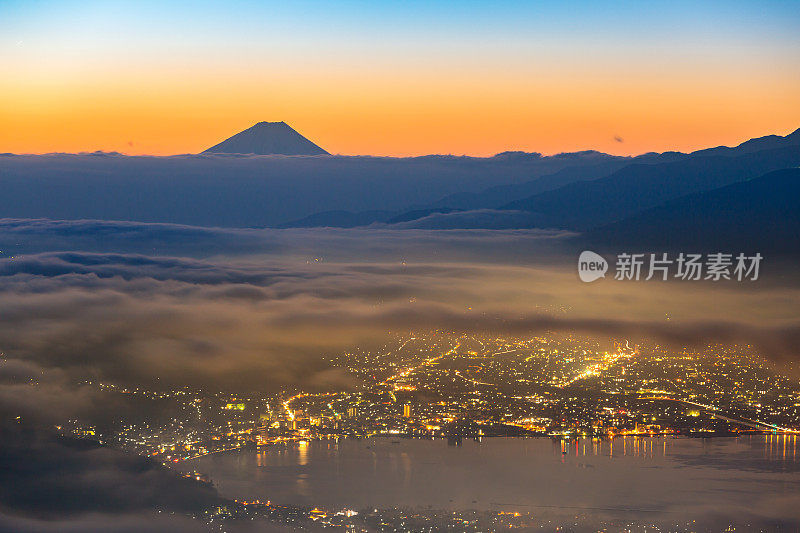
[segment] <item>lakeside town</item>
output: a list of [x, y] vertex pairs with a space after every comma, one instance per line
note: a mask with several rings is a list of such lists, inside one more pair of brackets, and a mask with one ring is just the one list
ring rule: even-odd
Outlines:
[[106, 383], [91, 384], [136, 405], [138, 418], [102, 428], [72, 420], [59, 427], [65, 433], [93, 438], [167, 463], [249, 446], [269, 446], [288, 442], [374, 436], [462, 439], [499, 436], [512, 437], [547, 436], [564, 440], [579, 437], [605, 439], [628, 435], [671, 435], [703, 437], [764, 433], [796, 434], [800, 428], [800, 383], [771, 369], [744, 347], [710, 346], [700, 350], [681, 350], [659, 345], [635, 346], [623, 339], [609, 344], [563, 334], [519, 339], [434, 334], [399, 336], [377, 350], [354, 350], [337, 356], [330, 361], [361, 383], [350, 390], [315, 393], [294, 391], [262, 396], [182, 390], [164, 391], [129, 389]]

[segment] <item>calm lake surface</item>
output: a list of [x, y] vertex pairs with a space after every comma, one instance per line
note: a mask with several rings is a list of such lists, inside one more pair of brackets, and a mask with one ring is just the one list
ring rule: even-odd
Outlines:
[[424, 440], [379, 438], [359, 440], [319, 441], [208, 456], [183, 463], [182, 468], [209, 474], [222, 496], [240, 499], [260, 499], [282, 504], [322, 506], [328, 508], [406, 507], [430, 506], [436, 509], [525, 510], [533, 513], [538, 509], [584, 510], [588, 512], [633, 514], [664, 513], [684, 517], [696, 512], [732, 513], [757, 506], [775, 511], [776, 515], [800, 514], [800, 460], [797, 437], [776, 435], [704, 439], [676, 438], [617, 438], [612, 441], [573, 440], [565, 447], [558, 441], [545, 438], [491, 438], [478, 442], [465, 439], [460, 446], [450, 446], [446, 440]]

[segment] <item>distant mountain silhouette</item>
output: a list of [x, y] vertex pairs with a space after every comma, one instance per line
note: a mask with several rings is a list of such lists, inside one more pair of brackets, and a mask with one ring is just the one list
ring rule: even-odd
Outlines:
[[[676, 152], [649, 153], [634, 157], [620, 157], [594, 152], [583, 152], [553, 156], [569, 158], [571, 164], [550, 174], [546, 174], [524, 182], [498, 185], [476, 192], [458, 192], [426, 205], [411, 205], [388, 216], [383, 212], [368, 211], [354, 212], [328, 211], [285, 224], [290, 227], [324, 226], [351, 227], [379, 222], [408, 227], [423, 224], [427, 227], [481, 227], [558, 228], [585, 231], [658, 205], [665, 201], [699, 191], [714, 189], [735, 182], [756, 177], [768, 172], [800, 164], [800, 130], [784, 137], [772, 135], [746, 141], [735, 147], [720, 147], [701, 150], [688, 154]], [[496, 155], [492, 160], [531, 158], [534, 154], [505, 153]], [[527, 195], [524, 200], [510, 201]]]
[[692, 155], [701, 155], [705, 156], [716, 155], [741, 155], [754, 152], [781, 148], [794, 145], [800, 144], [800, 128], [784, 137], [776, 135], [770, 135], [751, 139], [742, 143], [735, 147], [729, 147], [723, 146], [696, 151]]
[[581, 153], [596, 155], [594, 159], [586, 159], [593, 164], [567, 167], [553, 174], [540, 177], [524, 183], [495, 186], [479, 192], [454, 194], [446, 197], [427, 207], [448, 207], [462, 209], [470, 209], [497, 208], [511, 202], [547, 191], [557, 189], [574, 182], [595, 180], [609, 175], [614, 172], [632, 164], [641, 163], [650, 165], [680, 161], [690, 157], [709, 156], [718, 156], [733, 157], [764, 150], [775, 149], [800, 144], [800, 129], [784, 137], [772, 135], [752, 139], [744, 142], [735, 147], [727, 147], [723, 146], [699, 150], [689, 154], [678, 152], [648, 153], [633, 157], [614, 156], [590, 151]]
[[260, 122], [251, 127], [202, 152], [210, 154], [245, 154], [268, 155], [328, 155], [326, 151], [304, 137], [284, 122]]
[[[358, 213], [346, 213], [334, 211], [321, 213], [285, 224], [289, 227], [327, 226], [336, 227], [350, 227], [378, 222], [397, 223], [421, 219], [437, 212], [446, 213], [443, 209], [478, 211], [482, 214], [480, 220], [488, 220], [493, 212], [499, 216], [501, 211], [494, 211], [520, 199], [534, 196], [544, 192], [558, 189], [572, 183], [594, 181], [634, 164], [652, 165], [682, 161], [693, 158], [717, 156], [722, 157], [734, 157], [764, 150], [780, 148], [800, 144], [800, 135], [797, 131], [784, 137], [773, 135], [748, 140], [735, 147], [718, 147], [700, 150], [688, 154], [679, 152], [648, 153], [633, 157], [615, 156], [593, 151], [588, 151], [552, 156], [570, 158], [570, 165], [554, 173], [541, 176], [525, 182], [498, 185], [476, 192], [461, 192], [449, 195], [428, 205], [414, 206], [396, 216], [397, 220], [387, 218], [381, 213], [366, 211]], [[538, 213], [537, 216], [502, 216], [502, 224], [509, 224], [513, 221], [524, 222], [538, 221], [543, 224], [548, 220], [553, 224], [552, 218]], [[493, 159], [508, 159], [528, 157], [535, 155], [516, 152], [506, 152], [495, 155]], [[448, 217], [448, 224], [456, 224], [458, 220], [468, 220], [464, 217]]]
[[688, 154], [676, 152], [648, 153], [633, 157], [614, 156], [598, 153], [591, 159], [586, 159], [593, 164], [570, 166], [552, 174], [543, 176], [524, 183], [498, 185], [479, 192], [469, 193], [465, 192], [450, 195], [432, 204], [429, 208], [446, 207], [461, 209], [492, 209], [497, 208], [515, 200], [562, 187], [570, 183], [581, 181], [589, 181], [601, 178], [629, 165], [636, 163], [656, 164], [677, 161], [686, 158]]
[[[375, 211], [387, 211], [387, 217], [426, 206], [440, 198], [458, 192], [482, 190], [497, 184], [520, 183], [586, 161], [586, 155], [569, 154], [547, 157], [536, 154], [520, 154], [485, 157], [438, 155], [402, 158], [365, 156], [311, 156], [200, 154], [162, 157], [86, 154], [0, 155], [0, 218], [29, 218], [121, 220], [229, 227], [277, 226], [322, 212], [345, 211], [356, 214], [358, 225], [368, 224]], [[334, 217], [318, 221], [321, 225], [352, 225], [354, 220]]]
[[735, 183], [722, 188], [690, 195], [669, 201], [659, 206], [589, 232], [581, 238], [582, 243], [600, 250], [651, 252], [667, 251], [700, 252], [799, 254], [800, 250], [800, 207], [800, 169], [794, 168], [776, 171], [751, 180]]
[[[596, 179], [634, 162], [664, 162], [686, 157], [684, 153], [670, 152], [659, 154], [651, 153], [633, 157], [615, 156], [595, 151], [582, 151], [545, 157], [538, 153], [508, 152], [499, 153], [486, 160], [508, 165], [509, 176], [521, 165], [536, 162], [567, 165], [556, 172], [544, 175], [523, 183], [507, 183], [476, 192], [460, 192], [449, 195], [433, 203], [421, 205], [410, 205], [398, 212], [390, 213], [371, 211], [354, 212], [327, 211], [282, 224], [281, 227], [311, 227], [315, 226], [342, 227], [353, 227], [359, 225], [368, 225], [375, 222], [398, 223], [420, 219], [435, 213], [443, 213], [447, 210], [479, 210], [492, 209], [522, 197], [557, 188], [573, 181]], [[419, 160], [443, 156], [422, 156]], [[534, 220], [528, 215], [524, 220]], [[488, 214], [481, 217], [486, 220]], [[523, 220], [517, 216], [514, 220]], [[360, 224], [353, 223], [360, 220]]]
[[[661, 204], [669, 200], [697, 192], [714, 189], [736, 182], [754, 178], [769, 172], [800, 165], [800, 129], [785, 137], [771, 136], [744, 143], [738, 147], [696, 152], [681, 161], [653, 165], [632, 164], [598, 180], [573, 183], [566, 186], [503, 205], [502, 209], [530, 211], [543, 216], [549, 226], [569, 229], [586, 230], [616, 221]], [[771, 149], [752, 151], [757, 146], [766, 146]]]
[[[675, 153], [647, 154], [634, 158], [621, 158], [593, 151], [545, 156], [535, 153], [507, 152], [489, 158], [446, 155], [403, 158], [363, 156], [310, 156], [202, 154], [159, 157], [100, 154], [0, 155], [0, 216], [7, 218], [30, 218], [118, 220], [230, 227], [277, 226], [362, 226], [399, 217], [392, 226], [465, 227], [567, 228], [582, 231], [608, 224], [682, 196], [761, 176], [771, 171], [800, 165], [800, 131], [786, 137], [771, 136], [749, 141], [734, 148], [716, 148], [687, 155]], [[209, 150], [275, 152], [240, 145], [235, 137]], [[293, 131], [287, 125], [257, 126], [247, 131], [259, 138], [258, 129]], [[436, 205], [446, 197], [468, 199], [461, 205]], [[509, 203], [509, 194], [525, 200]], [[444, 213], [442, 207], [463, 211]], [[241, 147], [225, 147], [230, 142]]]

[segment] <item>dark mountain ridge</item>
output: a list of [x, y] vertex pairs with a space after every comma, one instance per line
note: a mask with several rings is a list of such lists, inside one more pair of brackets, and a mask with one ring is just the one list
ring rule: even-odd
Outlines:
[[800, 247], [800, 167], [775, 171], [754, 179], [735, 183], [715, 190], [701, 192], [675, 199], [622, 220], [596, 229], [582, 236], [581, 242], [598, 248], [642, 252], [682, 251], [687, 252], [763, 253], [799, 254]]
[[385, 211], [396, 214], [460, 191], [478, 191], [497, 184], [522, 182], [572, 166], [591, 165], [611, 156], [596, 154], [562, 154], [555, 156], [508, 154], [499, 157], [435, 156], [401, 158], [364, 156], [312, 156], [205, 154], [162, 157], [84, 154], [0, 155], [0, 218], [26, 218], [119, 220], [230, 227], [274, 226], [326, 211]]
[[[286, 226], [307, 226], [311, 223], [334, 227], [351, 227], [356, 219], [364, 225], [376, 222], [393, 223], [395, 218], [404, 223], [423, 218], [438, 212], [446, 215], [446, 210], [480, 211], [478, 220], [461, 216], [439, 216], [436, 223], [456, 224], [469, 221], [470, 226], [476, 223], [496, 227], [490, 221], [492, 212], [503, 219], [503, 227], [515, 223], [572, 229], [581, 229], [595, 225], [594, 220], [580, 221], [580, 215], [571, 216], [554, 206], [552, 211], [537, 205], [536, 211], [522, 203], [549, 191], [556, 197], [591, 188], [591, 183], [619, 172], [621, 177], [630, 176], [632, 181], [642, 180], [644, 190], [648, 180], [658, 182], [646, 174], [676, 174], [675, 180], [681, 182], [680, 173], [690, 174], [700, 172], [693, 183], [678, 184], [675, 192], [669, 193], [669, 183], [661, 187], [665, 193], [664, 199], [688, 193], [694, 190], [712, 189], [729, 182], [714, 176], [718, 169], [723, 174], [736, 165], [723, 159], [755, 154], [760, 151], [780, 149], [800, 145], [800, 129], [784, 137], [771, 135], [748, 140], [734, 147], [718, 147], [700, 150], [687, 154], [679, 152], [649, 153], [633, 157], [612, 156], [590, 151], [550, 156], [554, 158], [565, 156], [581, 156], [585, 159], [595, 156], [595, 160], [588, 164], [573, 164], [557, 171], [520, 183], [505, 183], [474, 192], [464, 191], [446, 196], [432, 203], [408, 206], [405, 211], [395, 211], [393, 218], [372, 211], [348, 212], [334, 211], [316, 214], [301, 220], [285, 223]], [[782, 168], [784, 163], [776, 160], [772, 166], [766, 164], [749, 171], [743, 167], [744, 177], [754, 177], [767, 171]], [[504, 152], [493, 157], [518, 160], [536, 155], [516, 152]], [[502, 210], [529, 211], [532, 216], [508, 216], [500, 214]], [[642, 197], [653, 196], [653, 206], [663, 201], [656, 191], [643, 190]], [[683, 167], [658, 167], [692, 160]], [[742, 179], [742, 175], [732, 171], [731, 181]], [[703, 172], [711, 176], [707, 183], [703, 183]], [[628, 184], [622, 183], [619, 188], [626, 191]], [[585, 193], [591, 199], [595, 193]], [[705, 164], [697, 163], [705, 157]], [[607, 195], [615, 195], [614, 191], [609, 191]], [[640, 208], [632, 205], [634, 212]], [[638, 169], [630, 168], [640, 164]]]
[[[772, 171], [800, 165], [800, 129], [787, 137], [763, 138], [753, 145], [749, 142], [741, 144], [743, 155], [737, 155], [736, 149], [725, 150], [729, 155], [709, 155], [707, 151], [696, 152], [686, 159], [674, 162], [652, 165], [638, 164], [630, 165], [607, 176], [593, 181], [571, 183], [564, 187], [505, 204], [501, 209], [530, 211], [542, 215], [551, 227], [585, 230], [604, 225], [658, 205], [671, 199], [697, 192], [718, 188], [735, 182], [753, 178]], [[752, 151], [756, 145], [772, 147], [761, 151]]]

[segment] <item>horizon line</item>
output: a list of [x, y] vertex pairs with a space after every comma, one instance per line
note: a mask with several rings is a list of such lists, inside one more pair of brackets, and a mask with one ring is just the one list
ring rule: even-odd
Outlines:
[[[46, 152], [0, 152], [0, 156], [44, 156], [67, 155], [116, 155], [128, 157], [145, 157], [162, 158], [191, 156], [248, 157], [290, 157], [294, 158], [307, 157], [366, 157], [396, 159], [409, 159], [427, 157], [449, 157], [483, 159], [491, 159], [506, 154], [514, 154], [537, 155], [541, 157], [554, 157], [562, 155], [593, 153], [622, 158], [634, 158], [646, 155], [672, 153], [689, 154], [707, 149], [720, 148], [733, 148], [751, 140], [769, 137], [786, 137], [800, 131], [800, 126], [783, 135], [772, 133], [747, 138], [734, 145], [727, 145], [723, 144], [701, 147], [691, 151], [671, 150], [667, 149], [662, 151], [654, 150], [625, 155], [608, 152], [591, 148], [567, 151], [552, 152], [548, 153], [536, 151], [514, 150], [505, 150], [489, 155], [481, 155], [434, 152], [411, 155], [355, 154], [334, 153], [307, 155], [236, 153], [219, 153], [187, 152], [168, 154], [136, 153], [124, 152], [117, 150], [102, 150], [71, 152], [54, 151]], [[302, 136], [287, 121], [259, 121], [250, 126], [231, 135], [236, 135], [261, 123], [283, 123]]]

